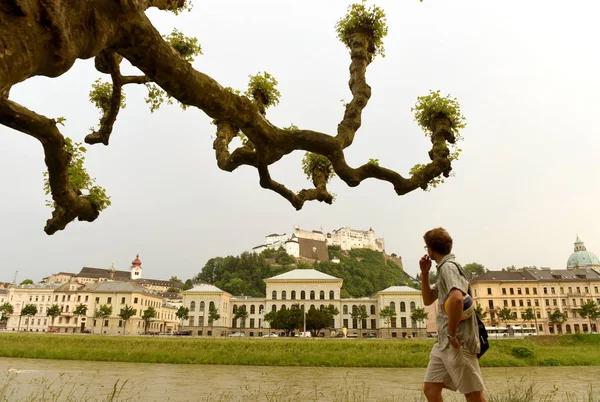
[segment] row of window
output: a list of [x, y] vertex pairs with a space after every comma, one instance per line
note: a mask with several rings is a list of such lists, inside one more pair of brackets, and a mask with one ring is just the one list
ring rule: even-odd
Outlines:
[[[290, 294], [290, 300], [297, 300], [297, 294], [294, 289]], [[309, 294], [310, 300], [316, 300], [316, 294], [314, 290], [311, 290]], [[282, 300], [287, 300], [287, 291], [283, 290], [280, 295]], [[325, 291], [321, 290], [319, 293], [319, 300], [325, 300]], [[306, 300], [306, 293], [304, 290], [300, 292], [300, 300]], [[335, 294], [332, 289], [329, 293], [329, 299], [334, 301]], [[273, 290], [272, 293], [272, 300], [277, 300], [277, 295], [278, 295], [277, 291]]]
[[[567, 294], [582, 294], [582, 287], [579, 286], [574, 288], [572, 287], [567, 287]], [[543, 287], [543, 294], [556, 294], [556, 288], [552, 286], [550, 287]], [[515, 288], [502, 288], [502, 295], [515, 295]], [[523, 289], [517, 286], [516, 291], [516, 295], [523, 295]], [[591, 292], [588, 286], [583, 286], [583, 293], [588, 294]], [[526, 295], [530, 294], [530, 288], [525, 286], [524, 290]], [[560, 294], [565, 294], [565, 287], [559, 287]], [[594, 285], [594, 292], [599, 294], [599, 287]], [[492, 296], [492, 288], [487, 288], [487, 294]], [[537, 288], [532, 288], [532, 294], [537, 295]], [[572, 290], [575, 289], [575, 292]]]
[[[189, 308], [190, 312], [192, 312], [196, 311], [196, 303], [195, 301], [191, 301], [190, 304]], [[201, 311], [201, 312], [205, 311], [205, 302], [203, 301], [202, 300], [199, 304], [199, 311]], [[214, 302], [211, 301], [209, 305], [209, 310], [215, 309], [215, 305]], [[236, 306], [234, 306], [234, 314], [235, 312]], [[254, 306], [251, 307], [254, 308]]]
[[[517, 300], [513, 299], [510, 302], [510, 307], [517, 307], [517, 301], [519, 307], [525, 307], [525, 302], [527, 307], [532, 307], [531, 299], [524, 300], [522, 299]], [[545, 306], [550, 306], [552, 302], [552, 306], [558, 306], [558, 299], [545, 299]], [[488, 303], [490, 309], [494, 309], [494, 304], [493, 300], [489, 300]], [[567, 306], [567, 299], [561, 299], [561, 306]], [[534, 298], [534, 306], [539, 308], [539, 300]], [[572, 306], [577, 308], [577, 299], [572, 299]], [[509, 300], [503, 300], [504, 307], [509, 307], [509, 302]], [[586, 304], [585, 303], [584, 299], [579, 299], [580, 305]], [[593, 300], [588, 297], [587, 302], [591, 302]], [[596, 301], [600, 306], [600, 297]]]

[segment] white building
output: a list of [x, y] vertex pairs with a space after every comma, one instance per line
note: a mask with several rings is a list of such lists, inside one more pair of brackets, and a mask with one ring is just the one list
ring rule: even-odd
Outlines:
[[[221, 336], [235, 332], [243, 332], [250, 337], [259, 337], [268, 332], [268, 324], [263, 321], [266, 312], [288, 309], [297, 303], [307, 311], [312, 308], [324, 308], [331, 304], [339, 310], [325, 336], [329, 336], [341, 332], [344, 327], [350, 336], [358, 336], [359, 332], [385, 338], [399, 338], [409, 336], [426, 336], [425, 322], [415, 322], [409, 318], [416, 308], [424, 308], [420, 291], [404, 286], [393, 286], [383, 290], [371, 297], [363, 298], [341, 298], [341, 291], [343, 280], [312, 269], [296, 269], [291, 271], [266, 279], [266, 294], [264, 298], [241, 296], [234, 296], [212, 285], [206, 284], [196, 285], [193, 289], [183, 292], [183, 305], [190, 309], [189, 318], [183, 325], [183, 329], [192, 331], [193, 335]], [[369, 316], [359, 324], [350, 314], [361, 305], [365, 305]], [[386, 324], [380, 313], [383, 308], [390, 306], [396, 311], [397, 317]], [[211, 303], [218, 310], [219, 320], [209, 325], [207, 317]], [[243, 322], [234, 319], [235, 311], [243, 306], [249, 315]]]
[[349, 250], [359, 248], [364, 248], [384, 252], [385, 249], [384, 238], [376, 238], [374, 230], [371, 228], [367, 231], [351, 229], [350, 227], [344, 227], [327, 234], [327, 241], [328, 245], [335, 245], [340, 246], [341, 250]]

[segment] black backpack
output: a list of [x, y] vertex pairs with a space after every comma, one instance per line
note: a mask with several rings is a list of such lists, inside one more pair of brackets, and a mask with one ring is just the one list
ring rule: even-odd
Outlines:
[[[484, 324], [475, 312], [476, 323], [477, 321], [478, 332], [480, 343], [480, 351], [477, 355], [478, 360], [489, 349], [488, 334]], [[453, 261], [448, 261], [453, 263], [457, 268], [463, 277], [468, 280], [468, 279], [461, 267]], [[471, 293], [470, 285], [469, 283], [468, 293], [474, 301], [473, 297]]]

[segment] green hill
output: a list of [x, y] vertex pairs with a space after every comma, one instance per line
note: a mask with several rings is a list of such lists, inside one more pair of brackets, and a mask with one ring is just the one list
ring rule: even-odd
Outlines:
[[382, 253], [366, 249], [356, 249], [348, 251], [341, 251], [337, 246], [329, 246], [329, 258], [337, 257], [341, 260], [338, 264], [330, 261], [318, 262], [311, 265], [296, 262], [294, 258], [286, 254], [284, 250], [266, 250], [260, 254], [243, 253], [239, 256], [217, 257], [209, 259], [202, 270], [194, 279], [212, 284], [236, 296], [244, 296], [264, 297], [266, 290], [264, 279], [298, 268], [313, 268], [321, 272], [343, 279], [342, 297], [361, 297], [372, 296], [378, 291], [394, 285], [407, 285], [416, 287], [411, 278], [404, 272], [400, 266], [390, 260], [386, 262]]

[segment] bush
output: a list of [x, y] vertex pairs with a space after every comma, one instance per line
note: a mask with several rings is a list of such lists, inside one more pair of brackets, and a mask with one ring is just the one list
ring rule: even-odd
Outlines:
[[560, 366], [560, 362], [557, 359], [551, 358], [541, 361], [540, 364], [543, 366]]
[[513, 356], [520, 358], [533, 358], [534, 354], [532, 350], [528, 348], [524, 347], [514, 347], [513, 349], [512, 347], [512, 352]]

